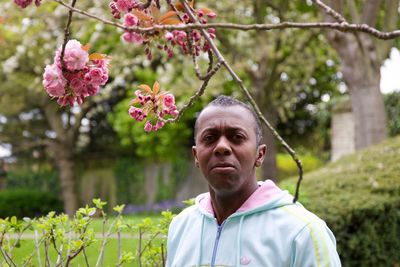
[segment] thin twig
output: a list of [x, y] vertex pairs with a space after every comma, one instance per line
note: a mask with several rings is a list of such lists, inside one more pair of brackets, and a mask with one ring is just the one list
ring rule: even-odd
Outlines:
[[42, 267], [41, 261], [40, 250], [40, 245], [38, 241], [38, 233], [36, 229], [35, 229], [34, 233], [35, 241], [36, 250], [38, 259], [38, 263], [39, 267]]
[[371, 35], [379, 39], [385, 40], [394, 39], [400, 36], [400, 30], [388, 31], [381, 31], [366, 24], [341, 23], [335, 22], [284, 22], [273, 24], [250, 24], [220, 23], [195, 24], [175, 25], [155, 25], [152, 27], [139, 27], [137, 26], [127, 27], [119, 23], [104, 19], [87, 12], [73, 7], [60, 0], [52, 0], [75, 12], [85, 16], [99, 21], [105, 24], [113, 26], [124, 30], [125, 31], [132, 31], [140, 33], [168, 30], [168, 31], [177, 30], [185, 30], [202, 29], [215, 28], [235, 30], [248, 31], [252, 30], [261, 31], [279, 30], [292, 28], [299, 29], [308, 29], [313, 28], [328, 29], [332, 29], [344, 32], [363, 32]]
[[[70, 26], [72, 21], [72, 17], [74, 10], [72, 9], [69, 9], [68, 19], [67, 22], [66, 26], [64, 30], [64, 41], [62, 46], [60, 58], [61, 62], [62, 69], [65, 70], [66, 70], [66, 68], [64, 60], [65, 49], [68, 42], [70, 38]], [[77, 0], [72, 0], [71, 7], [74, 8], [75, 5]]]
[[46, 240], [44, 240], [45, 256], [45, 266], [49, 266], [49, 267], [51, 266], [49, 257], [48, 252], [48, 245]]
[[197, 91], [190, 97], [188, 102], [179, 109], [179, 113], [177, 117], [168, 119], [165, 119], [158, 117], [158, 119], [166, 123], [169, 123], [179, 121], [179, 120], [182, 116], [185, 110], [192, 106], [196, 99], [203, 95], [208, 83], [214, 74], [219, 70], [221, 66], [221, 62], [217, 62], [215, 66], [212, 71], [210, 71], [208, 76], [207, 77], [203, 82]]
[[86, 265], [88, 267], [90, 266], [88, 261], [88, 257], [87, 257], [85, 248], [83, 248], [83, 251], [82, 249], [84, 257]]
[[[257, 114], [261, 120], [268, 128], [274, 136], [282, 145], [285, 149], [291, 156], [296, 163], [299, 171], [299, 176], [294, 197], [293, 202], [297, 201], [299, 194], [299, 189], [300, 185], [303, 175], [303, 169], [302, 164], [294, 150], [288, 145], [276, 131], [265, 117], [264, 117], [255, 101], [246, 87], [242, 81], [234, 71], [231, 66], [227, 63], [223, 56], [205, 29], [201, 29], [202, 34], [209, 43], [212, 50], [217, 57], [219, 62], [226, 68], [232, 77], [238, 84], [242, 91], [245, 95]], [[185, 0], [180, 0], [184, 7], [186, 12], [190, 16], [193, 21], [196, 21], [196, 17], [194, 16]]]
[[[42, 239], [38, 244], [37, 239], [37, 232], [35, 229], [36, 233], [35, 240], [35, 245], [37, 250], [32, 251], [28, 258], [25, 261], [22, 265], [22, 267], [24, 267], [28, 265], [29, 264], [35, 253], [38, 253], [38, 257], [39, 267], [43, 266], [41, 265], [40, 254], [40, 249], [39, 251], [40, 246], [44, 239]], [[29, 265], [30, 267], [32, 264]]]
[[166, 266], [165, 260], [164, 247], [164, 243], [161, 243], [161, 251], [162, 265], [164, 267]]
[[139, 267], [142, 267], [142, 259], [141, 261], [142, 252], [141, 254], [142, 248], [142, 232], [140, 226], [139, 229], [139, 243], [138, 247], [139, 255], [138, 254], [139, 262]]
[[96, 263], [95, 267], [98, 267], [100, 263], [104, 253], [106, 243], [108, 239], [111, 234], [111, 231], [114, 226], [116, 222], [119, 219], [120, 213], [115, 220], [112, 223], [109, 227], [109, 228], [106, 235], [103, 239], [103, 240], [99, 256]]
[[121, 234], [119, 229], [117, 232], [117, 237], [118, 249], [117, 254], [118, 252], [117, 256], [118, 254], [118, 262], [122, 261], [121, 260]]
[[13, 266], [17, 267], [17, 266], [13, 260], [12, 257], [9, 256], [7, 252], [3, 250], [2, 246], [2, 242], [0, 245], [0, 250], [6, 262], [9, 266]]
[[[102, 231], [102, 237], [104, 240], [105, 236], [105, 230], [107, 219], [103, 210], [101, 210], [102, 216], [103, 216]], [[103, 266], [104, 262], [104, 253], [101, 258], [100, 266]]]
[[314, 3], [324, 10], [327, 14], [331, 16], [340, 23], [347, 23], [346, 19], [339, 13], [337, 12], [332, 8], [321, 1], [319, 0], [313, 0]]

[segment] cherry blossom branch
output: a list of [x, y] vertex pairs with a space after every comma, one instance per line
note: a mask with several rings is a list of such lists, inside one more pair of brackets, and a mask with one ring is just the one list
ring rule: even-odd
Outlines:
[[192, 106], [195, 101], [196, 100], [201, 96], [203, 95], [208, 83], [214, 74], [219, 70], [221, 66], [221, 62], [217, 62], [215, 66], [212, 70], [208, 72], [204, 79], [202, 84], [196, 92], [190, 97], [188, 102], [179, 109], [179, 113], [177, 117], [168, 119], [164, 119], [160, 117], [157, 118], [165, 123], [169, 123], [179, 121], [185, 110]]
[[[242, 91], [245, 95], [251, 104], [258, 116], [261, 120], [268, 128], [274, 136], [282, 145], [285, 149], [291, 156], [296, 163], [299, 170], [299, 176], [298, 181], [296, 186], [296, 190], [293, 202], [296, 202], [299, 196], [299, 189], [300, 185], [303, 175], [303, 169], [302, 164], [296, 153], [283, 139], [272, 126], [269, 122], [263, 115], [251, 94], [242, 81], [232, 68], [227, 62], [205, 29], [200, 29], [203, 35], [209, 44], [212, 50], [218, 59], [218, 63], [222, 64], [228, 71], [232, 77], [238, 84]], [[186, 12], [192, 20], [197, 24], [198, 22], [196, 17], [190, 9], [189, 5], [187, 4], [186, 0], [180, 0]]]
[[[69, 39], [70, 39], [70, 24], [71, 26], [73, 11], [75, 10], [71, 9], [69, 11], [68, 18], [66, 26], [64, 30], [64, 42], [62, 46], [60, 58], [61, 62], [61, 65], [63, 70], [66, 70], [66, 68], [64, 60], [65, 49]], [[75, 5], [77, 0], [72, 0], [71, 7], [74, 8]]]
[[321, 1], [319, 0], [313, 0], [314, 3], [321, 8], [329, 15], [333, 17], [335, 19], [340, 23], [348, 24], [345, 18], [339, 13], [332, 8]]
[[109, 25], [128, 31], [132, 31], [140, 33], [152, 32], [156, 30], [158, 31], [167, 30], [167, 31], [178, 30], [204, 29], [213, 28], [247, 31], [254, 30], [260, 31], [279, 30], [292, 28], [299, 29], [310, 29], [314, 28], [325, 29], [332, 29], [344, 32], [363, 32], [382, 40], [388, 40], [400, 37], [400, 30], [388, 31], [381, 31], [366, 24], [356, 24], [345, 22], [288, 22], [284, 22], [273, 24], [250, 24], [220, 23], [195, 24], [175, 25], [155, 25], [152, 27], [139, 27], [135, 26], [129, 27], [123, 25], [112, 21], [101, 18], [95, 15], [71, 6], [60, 0], [52, 0], [75, 12], [85, 16], [99, 21], [105, 24]]

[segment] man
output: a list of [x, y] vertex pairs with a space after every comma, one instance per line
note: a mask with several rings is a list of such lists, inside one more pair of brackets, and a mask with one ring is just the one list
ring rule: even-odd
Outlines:
[[252, 109], [238, 100], [221, 95], [202, 110], [196, 122], [195, 129], [195, 145], [192, 149], [196, 165], [199, 167], [208, 183], [209, 193], [198, 195], [195, 205], [188, 208], [175, 217], [170, 226], [168, 237], [168, 245], [167, 266], [174, 267], [199, 266], [249, 266], [264, 267], [297, 266], [301, 267], [322, 266], [341, 266], [335, 246], [335, 238], [324, 222], [306, 209], [299, 203], [293, 204], [293, 197], [286, 192], [281, 190], [271, 181], [257, 182], [255, 168], [261, 166], [266, 154], [266, 146], [261, 143], [262, 137], [260, 121]]

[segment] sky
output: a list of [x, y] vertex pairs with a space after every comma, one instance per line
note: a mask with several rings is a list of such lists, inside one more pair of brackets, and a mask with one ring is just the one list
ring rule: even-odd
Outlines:
[[400, 91], [400, 52], [397, 48], [393, 48], [390, 54], [390, 58], [385, 61], [381, 68], [381, 92], [384, 93], [388, 93], [394, 91]]
[[[382, 93], [388, 93], [394, 91], [400, 91], [400, 51], [394, 47], [391, 51], [390, 56], [384, 63], [381, 67], [381, 82], [380, 84]], [[6, 156], [10, 156], [10, 151], [4, 147], [0, 146], [0, 158]]]

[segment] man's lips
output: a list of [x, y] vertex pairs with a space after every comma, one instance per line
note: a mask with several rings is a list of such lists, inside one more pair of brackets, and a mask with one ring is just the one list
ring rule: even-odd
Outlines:
[[212, 165], [211, 170], [228, 170], [233, 169], [236, 167], [233, 164], [229, 163], [219, 163]]

